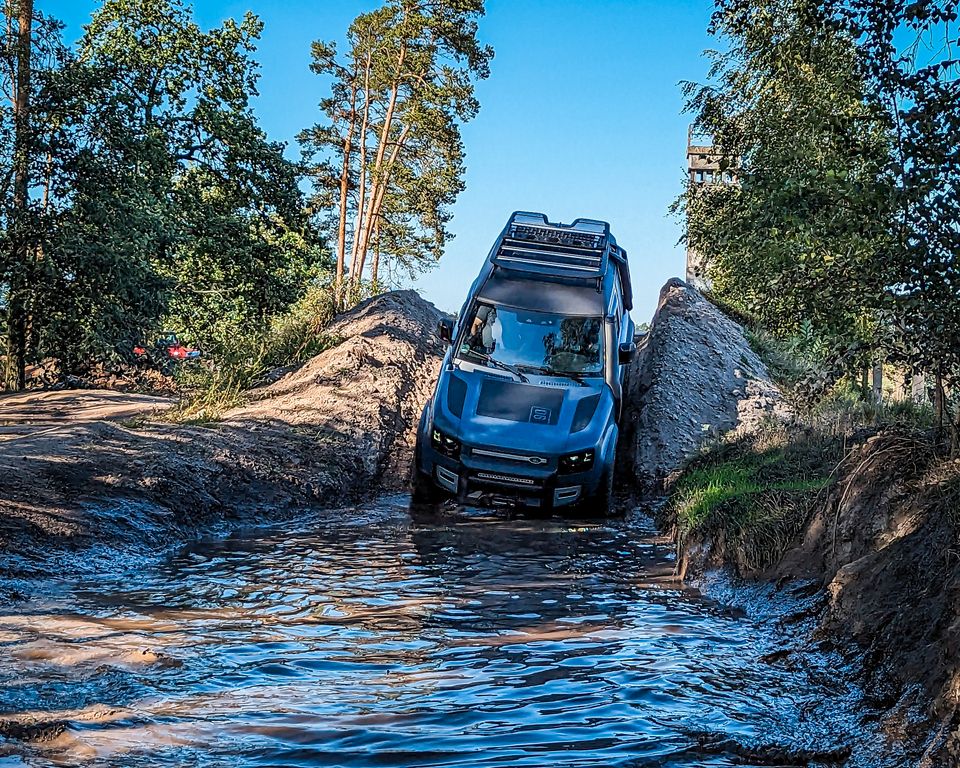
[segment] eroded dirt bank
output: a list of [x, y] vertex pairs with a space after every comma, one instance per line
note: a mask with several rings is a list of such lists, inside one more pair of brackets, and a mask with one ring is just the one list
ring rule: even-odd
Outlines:
[[[709, 568], [741, 566], [739, 575], [769, 587], [764, 598], [775, 604], [778, 593], [809, 596], [808, 609], [818, 627], [810, 642], [841, 651], [848, 663], [836, 676], [852, 675], [865, 686], [870, 709], [879, 713], [885, 737], [914, 755], [909, 764], [929, 768], [960, 765], [960, 463], [937, 458], [925, 437], [898, 432], [884, 431], [848, 444], [846, 458], [834, 470], [826, 487], [812, 494], [809, 515], [794, 528], [800, 531], [770, 567], [745, 572], [728, 539], [691, 538], [680, 558], [695, 561], [691, 572], [709, 575]], [[805, 439], [783, 398], [747, 342], [742, 328], [678, 280], [665, 285], [643, 357], [633, 375], [634, 471], [644, 489], [670, 488], [690, 462], [722, 438], [749, 446], [757, 433], [774, 428], [789, 441]]]
[[849, 654], [868, 682], [867, 690], [887, 712], [884, 727], [890, 738], [916, 743], [921, 767], [960, 766], [960, 463], [935, 457], [928, 443], [904, 433], [885, 432], [869, 438], [852, 449], [840, 469], [829, 497], [815, 512], [797, 543], [768, 575], [782, 581], [812, 578], [825, 586], [821, 623], [823, 636], [853, 639], [858, 655]]
[[722, 436], [750, 434], [771, 419], [790, 421], [791, 412], [778, 388], [771, 381], [766, 367], [750, 346], [741, 327], [681, 280], [672, 278], [663, 288], [651, 327], [630, 376], [627, 397], [627, 428], [622, 452], [630, 457], [632, 474], [643, 491], [667, 488], [687, 462]]
[[251, 393], [251, 403], [228, 413], [220, 422], [201, 425], [173, 425], [151, 418], [151, 413], [170, 404], [168, 400], [108, 392], [38, 393], [0, 399], [0, 551], [7, 576], [57, 570], [60, 554], [102, 543], [135, 552], [149, 551], [202, 525], [229, 516], [254, 520], [275, 517], [305, 506], [340, 506], [382, 490], [404, 486], [419, 413], [430, 392], [443, 350], [433, 334], [440, 312], [409, 290], [374, 297], [338, 319], [327, 331], [340, 342], [266, 388]]

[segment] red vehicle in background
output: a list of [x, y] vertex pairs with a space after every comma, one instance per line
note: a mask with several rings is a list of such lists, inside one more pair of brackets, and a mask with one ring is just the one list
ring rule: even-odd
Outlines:
[[183, 345], [179, 340], [176, 333], [171, 331], [163, 331], [151, 345], [138, 345], [133, 347], [133, 354], [140, 361], [151, 364], [161, 368], [166, 367], [173, 363], [199, 359], [202, 355], [200, 350]]

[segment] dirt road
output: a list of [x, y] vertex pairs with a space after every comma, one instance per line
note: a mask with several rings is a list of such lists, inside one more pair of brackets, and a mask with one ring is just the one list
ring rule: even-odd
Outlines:
[[101, 421], [117, 421], [155, 414], [173, 404], [173, 399], [142, 394], [118, 392], [107, 390], [66, 390], [62, 391], [31, 391], [20, 393], [0, 394], [0, 456], [19, 450], [9, 448], [13, 440], [67, 432], [82, 424], [86, 426]]

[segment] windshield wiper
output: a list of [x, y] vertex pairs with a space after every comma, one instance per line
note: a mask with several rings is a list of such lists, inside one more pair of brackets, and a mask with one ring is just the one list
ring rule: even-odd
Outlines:
[[584, 374], [579, 372], [573, 372], [559, 371], [546, 366], [522, 366], [526, 370], [546, 375], [557, 376], [570, 379], [582, 386], [589, 386], [583, 379]]
[[515, 375], [524, 383], [529, 383], [528, 379], [519, 368], [496, 359], [489, 354], [471, 351], [470, 354], [492, 365]]

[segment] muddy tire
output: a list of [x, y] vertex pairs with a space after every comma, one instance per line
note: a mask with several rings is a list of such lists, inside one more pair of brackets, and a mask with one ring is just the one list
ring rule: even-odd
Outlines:
[[414, 468], [411, 480], [411, 502], [415, 505], [434, 505], [440, 503], [443, 499], [442, 492], [435, 485], [429, 477], [423, 474]]
[[431, 477], [420, 471], [421, 440], [424, 433], [427, 414], [427, 407], [423, 408], [418, 429], [413, 464], [410, 475], [411, 503], [418, 506], [434, 505], [439, 503], [443, 498], [441, 492], [433, 482]]
[[614, 478], [615, 456], [609, 467], [604, 473], [594, 494], [581, 502], [577, 507], [580, 513], [594, 517], [609, 517], [615, 514], [613, 483]]
[[612, 466], [604, 475], [593, 501], [592, 507], [596, 516], [609, 517], [615, 514], [613, 487], [613, 479], [614, 471]]

